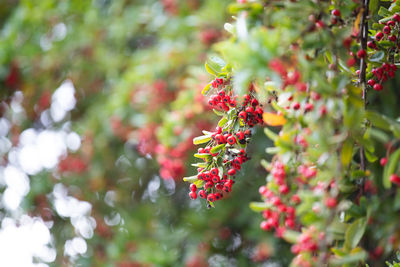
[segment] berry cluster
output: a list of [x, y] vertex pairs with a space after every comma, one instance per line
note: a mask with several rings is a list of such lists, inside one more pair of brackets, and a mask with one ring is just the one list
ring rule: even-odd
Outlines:
[[[277, 236], [281, 237], [285, 231], [287, 227], [293, 229], [295, 226], [295, 222], [296, 212], [294, 206], [284, 204], [285, 200], [281, 199], [291, 191], [285, 180], [286, 174], [285, 167], [283, 163], [279, 161], [275, 161], [272, 165], [271, 174], [273, 178], [272, 182], [277, 190], [272, 190], [265, 186], [260, 187], [259, 191], [262, 196], [265, 200], [266, 205], [269, 207], [262, 212], [262, 215], [265, 220], [261, 222], [260, 226], [263, 230], [267, 231], [275, 229]], [[297, 195], [293, 195], [290, 199], [291, 203], [295, 205], [300, 204], [300, 199]]]
[[241, 168], [241, 165], [249, 159], [246, 153], [246, 147], [252, 134], [251, 129], [255, 125], [263, 123], [262, 117], [263, 111], [258, 101], [254, 96], [254, 91], [250, 90], [249, 94], [243, 95], [243, 100], [239, 106], [237, 101], [238, 96], [233, 94], [232, 88], [228, 79], [216, 78], [211, 84], [214, 94], [212, 94], [208, 102], [217, 114], [222, 116], [214, 132], [203, 131], [204, 135], [194, 139], [195, 144], [207, 143], [205, 147], [199, 148], [195, 157], [203, 159], [203, 162], [193, 165], [198, 167], [198, 174], [183, 180], [191, 182], [189, 196], [193, 199], [199, 197], [208, 201], [209, 206], [213, 206], [214, 202], [223, 198], [224, 194], [231, 192], [232, 186], [235, 182], [235, 176]]
[[383, 63], [378, 67], [372, 69], [367, 75], [368, 78], [369, 76], [368, 85], [377, 91], [381, 91], [383, 88], [382, 83], [390, 78], [394, 78], [397, 68], [395, 64], [393, 64], [394, 54], [398, 52], [399, 45], [398, 42], [398, 36], [400, 28], [400, 14], [394, 14], [391, 20], [390, 20], [385, 23], [382, 22], [384, 25], [381, 31], [377, 31], [377, 32], [372, 40], [368, 41], [367, 45], [370, 49], [378, 51], [381, 50], [385, 50], [387, 57], [387, 61]]

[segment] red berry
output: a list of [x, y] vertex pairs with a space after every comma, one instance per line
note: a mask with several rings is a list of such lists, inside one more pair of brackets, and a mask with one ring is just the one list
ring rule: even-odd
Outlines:
[[229, 174], [227, 175], [234, 176], [236, 174], [236, 170], [234, 168], [230, 168], [232, 169], [229, 169], [227, 173]]
[[386, 157], [380, 159], [380, 164], [381, 166], [385, 166], [387, 164], [388, 160]]
[[314, 24], [318, 27], [316, 28], [324, 28], [325, 25], [323, 21], [319, 20]]
[[199, 197], [203, 199], [204, 199], [208, 196], [207, 195], [205, 190], [200, 190], [198, 193]]
[[395, 21], [391, 20], [387, 22], [387, 25], [391, 27], [395, 26]]
[[224, 183], [223, 190], [227, 193], [229, 193], [231, 190], [231, 186], [232, 186], [229, 182], [225, 182], [227, 183]]
[[231, 135], [231, 137], [230, 135], [227, 139], [228, 144], [232, 145], [236, 143], [236, 141], [235, 137]]
[[272, 225], [271, 225], [266, 221], [262, 221], [260, 225], [260, 228], [265, 231], [268, 231], [272, 229]]
[[204, 188], [207, 189], [211, 189], [214, 185], [215, 184], [211, 181], [209, 181], [205, 184]]
[[298, 110], [300, 108], [300, 104], [298, 102], [294, 102], [296, 103], [293, 103], [292, 107], [294, 110]]
[[340, 17], [341, 15], [341, 14], [340, 10], [336, 9], [335, 9], [334, 10], [333, 9], [331, 13], [333, 16]]
[[251, 102], [251, 106], [255, 107], [256, 106], [260, 103], [256, 100], [258, 99], [252, 99]]
[[210, 194], [207, 196], [207, 200], [210, 202], [214, 202], [216, 199], [214, 194]]
[[356, 64], [356, 60], [352, 57], [347, 60], [347, 65], [350, 67], [354, 66]]
[[400, 22], [400, 15], [398, 14], [394, 14], [393, 16], [393, 20], [397, 21], [395, 22]]
[[328, 197], [325, 201], [325, 205], [329, 208], [333, 208], [336, 207], [337, 203], [337, 202], [336, 198], [332, 197]]
[[299, 204], [301, 201], [300, 197], [299, 196], [295, 194], [295, 196], [294, 194], [291, 198], [291, 202], [295, 204]]
[[395, 35], [391, 35], [387, 38], [391, 41], [394, 42], [396, 42], [397, 38]]
[[217, 134], [215, 137], [215, 139], [219, 145], [220, 144], [225, 143], [226, 141], [223, 135], [221, 134]]
[[245, 136], [243, 132], [241, 131], [240, 131], [236, 133], [237, 138], [240, 140], [244, 139]]
[[380, 84], [378, 83], [374, 85], [373, 88], [373, 89], [377, 91], [381, 91], [383, 88], [384, 87]]
[[279, 186], [279, 191], [281, 194], [285, 194], [289, 193], [289, 188], [288, 186], [284, 184], [284, 185]]
[[244, 111], [242, 111], [238, 114], [239, 118], [240, 118], [244, 120], [246, 120], [247, 116], [247, 113]]
[[219, 171], [218, 168], [214, 167], [216, 168], [212, 168], [210, 172], [211, 172], [212, 175], [218, 175]]
[[378, 32], [377, 34], [376, 32], [375, 38], [378, 42], [379, 41], [383, 38], [384, 34], [382, 32]]
[[305, 108], [304, 108], [306, 112], [311, 111], [312, 111], [314, 107], [312, 103], [306, 103], [305, 106]]
[[376, 45], [374, 41], [368, 41], [367, 46], [372, 49], [376, 49]]
[[216, 184], [220, 182], [220, 177], [218, 175], [214, 175], [212, 178], [212, 182]]
[[362, 58], [363, 58], [367, 55], [365, 50], [361, 49], [357, 52], [357, 57]]
[[399, 176], [396, 174], [392, 174], [390, 177], [390, 182], [394, 183], [395, 184], [400, 186], [400, 176]]
[[389, 34], [391, 31], [390, 27], [389, 26], [385, 26], [383, 29], [383, 31], [385, 34]]
[[196, 200], [197, 196], [196, 192], [193, 192], [193, 191], [189, 193], [189, 197], [194, 200], [195, 198]]
[[254, 108], [250, 106], [246, 107], [245, 111], [248, 113], [253, 113], [254, 112]]
[[197, 191], [197, 186], [194, 184], [190, 184], [190, 187], [189, 187], [192, 192], [193, 192]]
[[371, 80], [367, 80], [369, 81], [367, 82], [370, 86], [374, 86], [376, 83], [377, 82], [373, 79], [369, 79]]

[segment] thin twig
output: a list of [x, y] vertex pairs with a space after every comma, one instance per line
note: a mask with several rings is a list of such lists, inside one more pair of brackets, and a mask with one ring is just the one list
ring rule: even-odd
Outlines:
[[[362, 8], [363, 12], [360, 24], [360, 39], [361, 49], [367, 51], [368, 31], [368, 22], [367, 18], [369, 11], [369, 0], [364, 0]], [[360, 61], [360, 71], [359, 78], [360, 84], [362, 88], [362, 98], [364, 102], [364, 109], [366, 109], [367, 103], [367, 89], [366, 74], [366, 70], [367, 66], [366, 57], [362, 57]], [[367, 170], [366, 169], [365, 151], [363, 146], [361, 146], [360, 151], [360, 166], [363, 171]], [[364, 192], [365, 177], [363, 177], [360, 184], [361, 188], [360, 189], [361, 194], [365, 193]]]

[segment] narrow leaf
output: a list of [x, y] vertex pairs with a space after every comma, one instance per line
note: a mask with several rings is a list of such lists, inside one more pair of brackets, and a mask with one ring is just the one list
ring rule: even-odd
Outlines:
[[366, 227], [367, 222], [366, 218], [361, 218], [356, 220], [350, 225], [346, 231], [345, 235], [345, 239], [344, 246], [347, 250], [350, 250], [356, 247], [362, 238], [364, 234]]
[[185, 177], [182, 179], [186, 182], [188, 182], [193, 183], [197, 181], [198, 179], [196, 174], [195, 176]]
[[219, 152], [220, 151], [224, 148], [226, 144], [222, 144], [218, 145], [214, 147], [209, 151], [214, 154], [215, 153]]
[[347, 168], [353, 156], [353, 142], [351, 139], [347, 139], [343, 144], [341, 154], [341, 162], [344, 168]]
[[193, 140], [193, 144], [196, 145], [206, 143], [211, 140], [211, 136], [209, 135], [202, 135], [204, 136], [195, 137]]

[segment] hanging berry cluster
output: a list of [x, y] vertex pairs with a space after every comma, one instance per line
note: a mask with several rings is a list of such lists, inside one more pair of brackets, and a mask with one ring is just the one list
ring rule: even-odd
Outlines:
[[258, 124], [263, 124], [262, 116], [263, 110], [255, 96], [254, 91], [251, 86], [248, 94], [244, 95], [241, 103], [238, 103], [238, 96], [233, 93], [230, 79], [216, 78], [210, 85], [209, 93], [213, 93], [207, 102], [213, 109], [216, 114], [222, 116], [214, 132], [203, 131], [204, 135], [193, 139], [193, 144], [206, 144], [205, 147], [201, 147], [194, 156], [203, 160], [203, 162], [192, 164], [197, 167], [197, 175], [189, 177], [185, 177], [184, 180], [191, 183], [189, 196], [193, 199], [199, 197], [208, 201], [208, 207], [213, 206], [215, 201], [222, 199], [224, 195], [231, 192], [232, 186], [235, 182], [235, 176], [241, 168], [241, 165], [249, 159], [246, 153], [246, 148], [252, 133], [251, 128]]
[[[383, 88], [382, 83], [386, 81], [390, 78], [394, 78], [397, 67], [394, 63], [396, 57], [398, 57], [399, 49], [398, 37], [400, 28], [400, 14], [394, 14], [391, 18], [380, 21], [378, 25], [379, 29], [367, 44], [368, 48], [375, 52], [370, 57], [371, 64], [376, 68], [369, 68], [370, 70], [367, 74], [368, 84], [373, 89], [380, 92]], [[367, 56], [364, 50], [359, 50], [364, 52], [363, 57]]]

